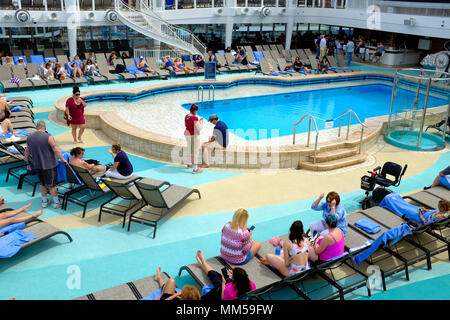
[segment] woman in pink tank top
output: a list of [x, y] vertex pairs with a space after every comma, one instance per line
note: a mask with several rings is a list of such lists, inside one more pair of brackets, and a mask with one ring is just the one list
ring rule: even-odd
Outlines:
[[325, 220], [329, 233], [324, 237], [319, 237], [315, 244], [312, 247], [309, 252], [309, 260], [313, 262], [322, 261], [327, 261], [337, 257], [344, 253], [344, 235], [341, 229], [337, 227], [337, 218], [333, 215], [328, 215]]

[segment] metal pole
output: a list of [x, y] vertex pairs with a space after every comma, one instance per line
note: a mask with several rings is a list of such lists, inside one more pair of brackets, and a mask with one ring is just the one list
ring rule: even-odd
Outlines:
[[295, 145], [296, 131], [296, 127], [294, 127], [293, 142], [294, 146]]
[[315, 144], [314, 154], [314, 158], [313, 162], [315, 165], [316, 161], [317, 150], [318, 144], [318, 133], [316, 133]]
[[[421, 78], [419, 78], [418, 83], [418, 87], [416, 93], [415, 99], [413, 107], [412, 118], [414, 119], [416, 115], [418, 105], [419, 97], [421, 82]], [[422, 77], [422, 73], [423, 71], [421, 68], [420, 70], [419, 77]], [[413, 129], [412, 127], [411, 129]]]
[[422, 137], [422, 133], [424, 125], [427, 108], [427, 106], [429, 95], [431, 84], [431, 76], [428, 80], [426, 97], [425, 100], [423, 111], [422, 119], [420, 127], [418, 142], [417, 143], [417, 147], [420, 147], [421, 139]]
[[342, 118], [340, 118], [339, 126], [338, 135], [338, 139], [340, 136], [341, 132], [341, 128]]
[[307, 143], [307, 147], [309, 147], [310, 138], [311, 124], [311, 119], [310, 117], [309, 122], [308, 134]]
[[362, 144], [363, 138], [364, 126], [361, 126], [361, 134], [360, 141], [359, 154], [361, 154], [362, 150]]
[[391, 103], [390, 108], [388, 121], [388, 125], [387, 129], [389, 130], [391, 121], [392, 111], [394, 99], [395, 89], [396, 91], [397, 80], [398, 74], [398, 70], [396, 69], [394, 77], [393, 90], [392, 88]]
[[346, 139], [347, 141], [349, 137], [350, 127], [351, 119], [351, 115], [352, 115], [350, 111], [349, 116], [348, 126]]

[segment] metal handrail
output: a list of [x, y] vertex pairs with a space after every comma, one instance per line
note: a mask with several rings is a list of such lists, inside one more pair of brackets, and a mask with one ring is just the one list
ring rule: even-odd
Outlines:
[[302, 117], [301, 120], [294, 124], [293, 123], [294, 128], [293, 139], [293, 143], [295, 146], [296, 126], [298, 125], [307, 117], [309, 117], [309, 127], [308, 132], [307, 145], [305, 146], [309, 147], [310, 140], [311, 124], [311, 120], [312, 122], [313, 120], [316, 131], [315, 145], [314, 150], [314, 154], [313, 163], [316, 163], [317, 150], [318, 146], [318, 142], [319, 132], [315, 118], [311, 114], [307, 114]]
[[202, 98], [201, 101], [203, 105], [204, 97], [204, 90], [203, 86], [199, 86], [197, 89], [197, 100], [200, 100], [200, 89], [202, 93], [201, 98]]
[[208, 93], [208, 99], [211, 100], [211, 88], [213, 93], [213, 98], [212, 100], [214, 103], [215, 99], [215, 88], [213, 84], [211, 84], [210, 86], [209, 84]]
[[347, 130], [346, 140], [348, 140], [349, 136], [351, 120], [352, 113], [355, 116], [361, 126], [361, 133], [359, 150], [359, 154], [361, 154], [362, 148], [362, 143], [364, 131], [364, 128], [367, 128], [367, 126], [361, 122], [358, 116], [353, 110], [349, 109], [342, 114], [342, 115], [335, 119], [335, 120], [340, 119], [339, 122], [338, 138], [339, 137], [340, 137], [341, 132], [342, 118], [348, 113], [349, 113], [349, 117], [348, 121]]

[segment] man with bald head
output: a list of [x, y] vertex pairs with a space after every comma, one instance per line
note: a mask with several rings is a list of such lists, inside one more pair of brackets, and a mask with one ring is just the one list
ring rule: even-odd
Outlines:
[[[47, 197], [47, 193], [50, 193], [53, 197], [55, 209], [61, 207], [62, 203], [58, 198], [57, 187], [57, 173], [58, 157], [65, 165], [69, 165], [64, 158], [53, 137], [46, 132], [46, 126], [45, 122], [41, 120], [36, 124], [36, 132], [34, 132], [27, 138], [27, 146], [25, 152], [24, 159], [27, 163], [31, 153], [33, 167], [39, 177], [41, 194], [43, 199], [42, 202], [42, 207], [46, 208], [49, 203]], [[26, 169], [31, 170], [30, 164]]]

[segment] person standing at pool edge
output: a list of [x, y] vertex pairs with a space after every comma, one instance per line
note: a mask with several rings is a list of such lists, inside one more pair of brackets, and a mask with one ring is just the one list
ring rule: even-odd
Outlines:
[[197, 116], [198, 108], [197, 104], [192, 104], [190, 109], [190, 113], [185, 116], [185, 131], [184, 133], [187, 144], [187, 155], [185, 155], [185, 159], [188, 163], [187, 166], [188, 168], [193, 167], [193, 172], [194, 174], [199, 172], [198, 163], [198, 156], [200, 144], [200, 132], [203, 126], [203, 119], [199, 120]]
[[[74, 143], [83, 143], [82, 136], [84, 132], [85, 128], [84, 108], [87, 106], [86, 102], [81, 98], [79, 89], [76, 85], [73, 89], [73, 93], [72, 97], [68, 98], [66, 102], [65, 116], [72, 128], [72, 134]], [[77, 129], [79, 126], [78, 141], [77, 138]]]

